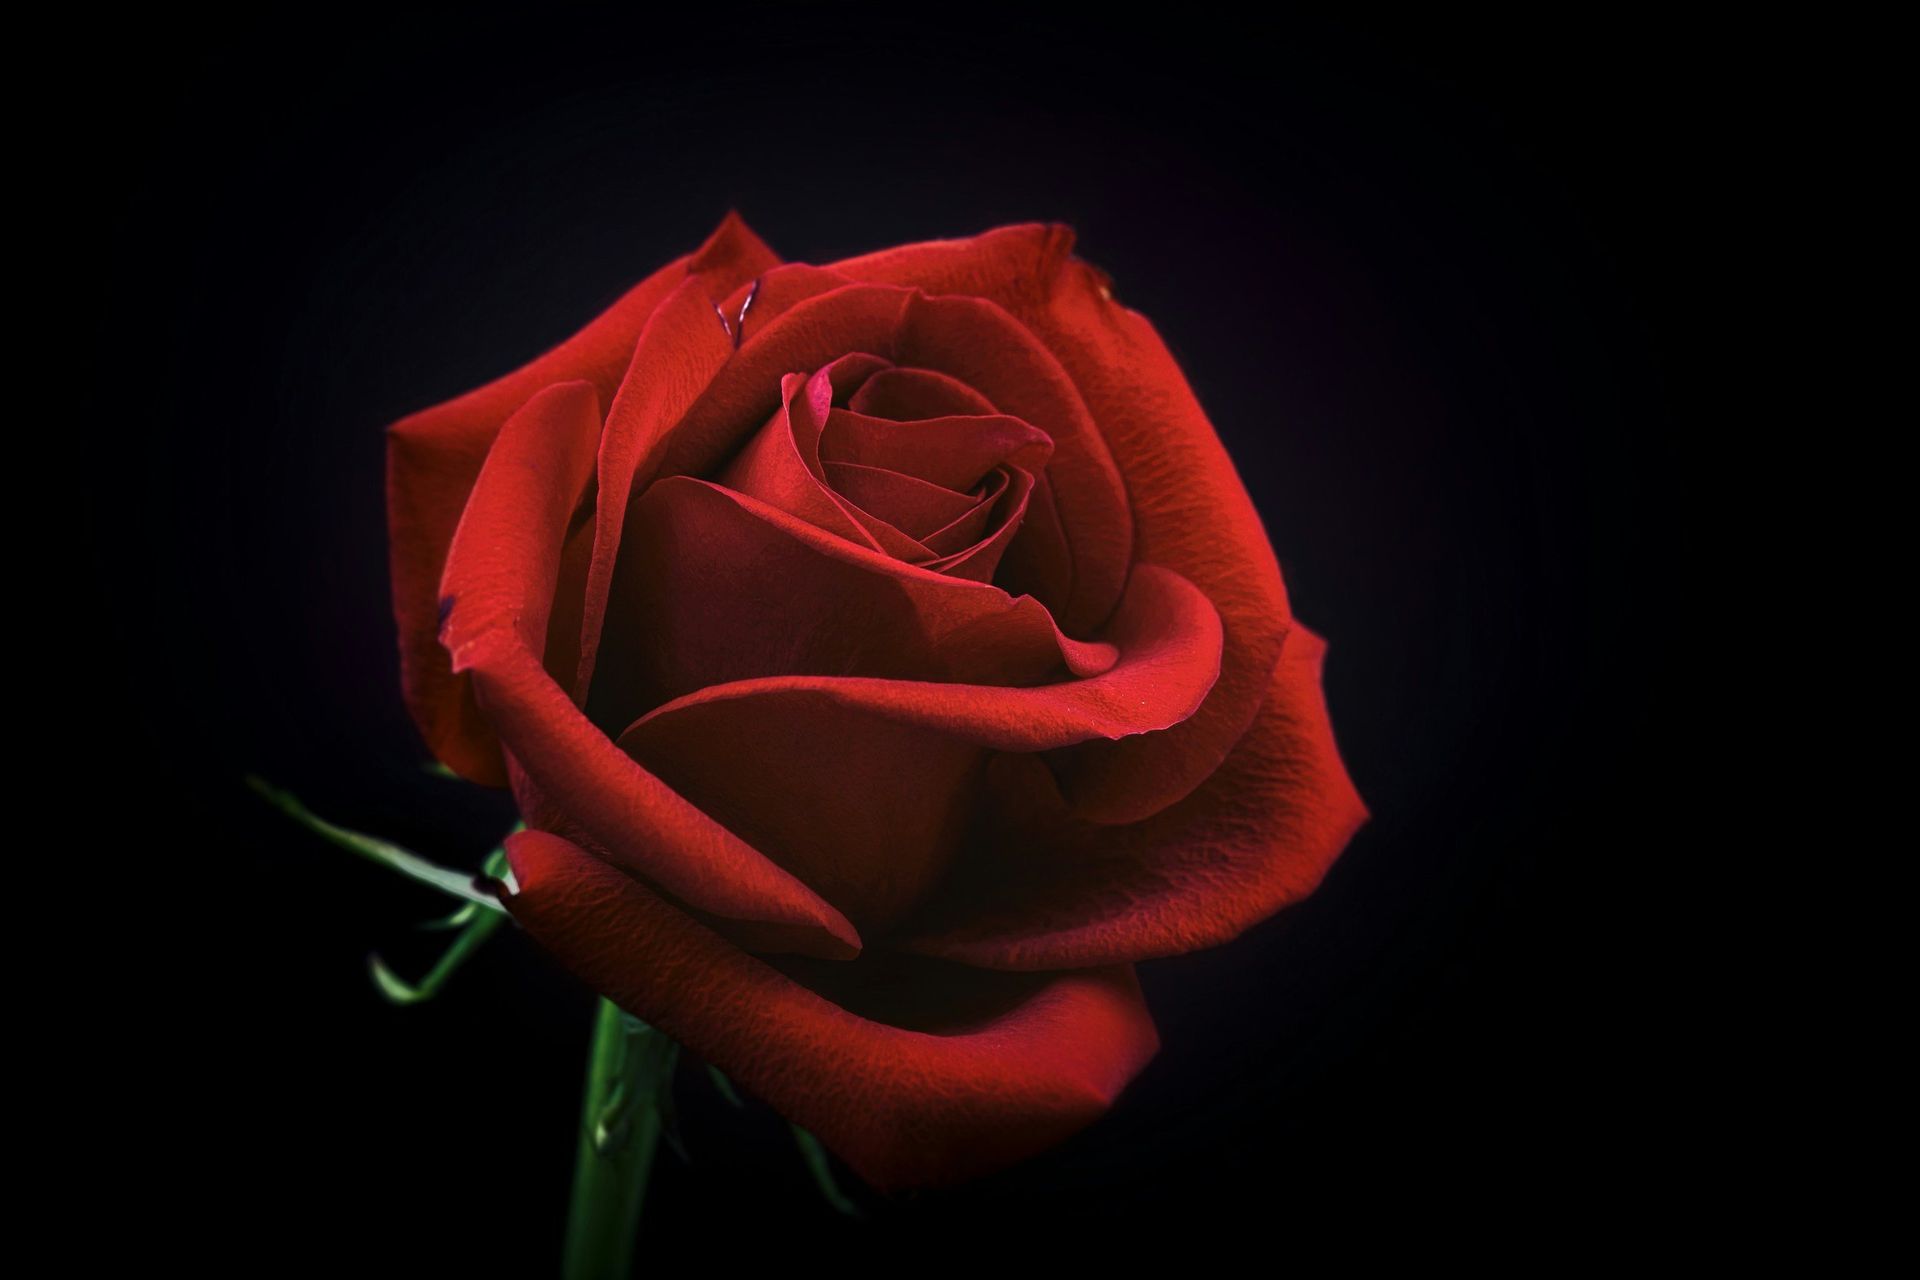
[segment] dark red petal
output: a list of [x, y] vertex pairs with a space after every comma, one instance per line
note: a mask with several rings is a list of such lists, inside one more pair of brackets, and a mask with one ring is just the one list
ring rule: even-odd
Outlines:
[[1141, 565], [1105, 639], [1119, 649], [1119, 662], [1098, 676], [1029, 688], [824, 676], [790, 676], [709, 686], [655, 710], [625, 730], [619, 744], [690, 800], [825, 896], [867, 936], [877, 936], [922, 901], [946, 871], [979, 810], [979, 769], [986, 749], [1030, 753], [1092, 738], [1147, 733], [1177, 723], [1199, 705], [1217, 672], [1220, 630], [1210, 602], [1174, 574]]
[[1071, 634], [1086, 634], [1102, 624], [1119, 600], [1135, 545], [1126, 489], [1093, 420], [1060, 363], [1020, 323], [999, 306], [980, 298], [914, 296], [907, 308], [893, 357], [896, 364], [940, 370], [979, 390], [1002, 413], [1020, 418], [1046, 432], [1054, 451], [1046, 469], [1072, 563], [1072, 584], [1067, 598], [1055, 607], [1062, 627]]
[[592, 987], [680, 1042], [807, 1129], [880, 1190], [953, 1183], [1007, 1166], [1057, 1143], [1102, 1114], [1157, 1050], [1157, 1038], [1130, 968], [1033, 976], [908, 967], [892, 986], [916, 1008], [893, 1023], [876, 1021], [822, 996], [738, 949], [641, 886], [555, 836], [523, 831], [507, 843], [519, 891], [506, 900], [516, 920]]
[[449, 543], [492, 441], [506, 419], [542, 388], [561, 381], [584, 380], [594, 387], [602, 404], [609, 403], [649, 315], [691, 273], [697, 273], [721, 291], [772, 267], [778, 260], [736, 216], [729, 215], [700, 250], [648, 277], [572, 338], [519, 370], [453, 400], [402, 419], [389, 429], [387, 486], [394, 609], [399, 627], [403, 685], [408, 705], [432, 752], [451, 768], [473, 780], [501, 786], [506, 780], [496, 739], [474, 707], [465, 682], [454, 681], [438, 641], [438, 588]]
[[825, 463], [828, 484], [862, 510], [918, 540], [957, 521], [980, 506], [980, 498], [948, 489], [907, 475], [848, 463]]
[[971, 818], [984, 751], [971, 742], [872, 714], [856, 704], [802, 696], [733, 696], [742, 685], [711, 687], [650, 713], [621, 734], [618, 745], [699, 808], [809, 886], [848, 917], [865, 938], [874, 939], [925, 899], [957, 854]]
[[[744, 442], [743, 424], [761, 424], [777, 406], [779, 377], [795, 370], [814, 369], [852, 350], [940, 372], [977, 388], [999, 411], [1023, 418], [1052, 436], [1055, 452], [1047, 471], [1060, 522], [1039, 527], [1035, 536], [1061, 536], [1072, 557], [1065, 599], [1057, 598], [1062, 627], [1074, 635], [1095, 630], [1112, 610], [1124, 585], [1132, 539], [1125, 492], [1071, 382], [1051, 355], [1003, 310], [974, 298], [927, 298], [908, 290], [853, 284], [802, 300], [750, 336], [664, 445], [652, 475], [709, 475]], [[1053, 582], [1062, 576], [1050, 567], [1041, 575], [1030, 570], [1016, 539], [1009, 562], [1020, 562], [1026, 580]]]
[[454, 672], [472, 678], [476, 699], [504, 746], [546, 800], [614, 858], [688, 904], [723, 917], [784, 927], [813, 952], [845, 956], [858, 948], [858, 936], [842, 915], [650, 775], [593, 726], [542, 665], [548, 614], [572, 512], [585, 500], [593, 474], [601, 418], [592, 386], [571, 382], [542, 391], [504, 426], [481, 471], [450, 549], [443, 588], [448, 606], [442, 636]]
[[624, 657], [601, 672], [588, 707], [597, 722], [618, 729], [665, 701], [713, 684], [773, 675], [845, 674], [1021, 686], [1055, 678], [1063, 667], [1077, 676], [1097, 675], [1115, 663], [1113, 647], [1064, 637], [1038, 600], [1011, 597], [994, 586], [927, 571], [846, 541], [737, 492], [686, 477], [668, 477], [634, 500], [629, 515], [629, 539], [611, 600], [606, 644]]
[[1012, 595], [1031, 595], [1042, 601], [1064, 601], [1072, 583], [1073, 565], [1046, 471], [1035, 472], [1023, 519], [1004, 548], [1004, 561], [993, 579]]
[[814, 371], [849, 353], [866, 353], [889, 360], [910, 291], [850, 284], [803, 299], [757, 329], [751, 328], [735, 355], [672, 433], [635, 486], [655, 476], [712, 475], [780, 405], [781, 380], [788, 373]]
[[878, 418], [905, 421], [957, 416], [978, 416], [994, 414], [994, 405], [976, 390], [945, 374], [926, 369], [894, 368], [877, 374], [862, 385], [848, 403], [848, 408], [854, 412]]
[[[1208, 600], [1176, 574], [1150, 565], [1137, 566], [1127, 595], [1101, 639], [1115, 649], [1119, 659], [1102, 673], [1031, 687], [822, 675], [765, 677], [705, 686], [649, 713], [622, 736], [621, 744], [656, 721], [691, 720], [710, 726], [724, 716], [748, 727], [759, 716], [805, 715], [830, 707], [857, 710], [872, 718], [913, 726], [998, 751], [1032, 753], [1098, 738], [1113, 739], [1164, 730], [1183, 721], [1205, 697], [1218, 672], [1220, 624]], [[883, 780], [875, 778], [863, 785], [879, 790]]]
[[572, 684], [576, 700], [583, 700], [595, 666], [610, 583], [620, 542], [627, 502], [638, 468], [733, 354], [731, 335], [699, 277], [690, 277], [656, 309], [638, 340], [631, 363], [610, 408], [600, 442], [594, 543], [586, 590], [577, 673]]
[[[963, 546], [921, 566], [941, 573], [982, 582], [994, 581], [998, 566], [1013, 541], [1024, 528], [1035, 489], [1033, 474], [1021, 468], [1013, 468], [1002, 473], [1007, 477], [1007, 488], [987, 515], [991, 530], [987, 536], [969, 546]], [[942, 551], [947, 547], [946, 531], [941, 531], [929, 539]], [[966, 531], [957, 525], [953, 530], [955, 546]]]
[[852, 463], [906, 474], [962, 493], [972, 489], [998, 465], [1017, 459], [1021, 464], [1037, 470], [1052, 455], [1051, 443], [1045, 433], [1019, 419], [1002, 415], [946, 416], [917, 420], [889, 420], [846, 410], [832, 410], [821, 438], [822, 461]]
[[823, 371], [812, 375], [789, 373], [782, 380], [782, 405], [719, 476], [719, 484], [748, 495], [828, 531], [880, 550], [886, 549], [867, 532], [858, 518], [830, 488], [818, 456], [819, 437], [830, 411], [833, 389], [830, 375]]
[[[1136, 530], [1136, 556], [1178, 571], [1201, 588], [1219, 609], [1226, 632], [1222, 673], [1214, 692], [1190, 722], [1162, 736], [1085, 749], [1066, 783], [1082, 813], [1103, 821], [1126, 822], [1146, 816], [1199, 784], [1226, 755], [1257, 712], [1291, 615], [1277, 565], [1258, 516], [1220, 442], [1163, 342], [1144, 318], [1115, 303], [1101, 274], [1070, 256], [1074, 236], [1066, 227], [1031, 225], [1003, 228], [972, 239], [909, 246], [833, 265], [839, 274], [883, 284], [976, 293], [1005, 307], [1039, 336], [1070, 374], [1127, 484]], [[1061, 516], [1071, 531], [1073, 515], [1064, 503]]]
[[1012, 472], [1003, 467], [997, 469], [979, 486], [980, 492], [977, 501], [953, 520], [924, 536], [922, 540], [936, 556], [953, 556], [974, 546], [987, 533], [989, 522], [1004, 514], [1010, 519], [1018, 519], [1019, 496], [1003, 505], [1012, 484]]
[[[1321, 687], [1323, 641], [1296, 623], [1287, 639], [1259, 714], [1225, 763], [1193, 794], [1142, 823], [1121, 827], [1099, 825], [1071, 816], [1037, 760], [1002, 756], [999, 789], [1031, 806], [1004, 836], [1006, 853], [994, 857], [995, 840], [981, 841], [981, 863], [966, 865], [925, 921], [923, 936], [905, 945], [927, 954], [987, 967], [1036, 970], [1119, 963], [1177, 954], [1222, 943], [1314, 890], [1367, 814], [1338, 756]], [[1027, 856], [1031, 844], [1049, 851], [1044, 860]]]

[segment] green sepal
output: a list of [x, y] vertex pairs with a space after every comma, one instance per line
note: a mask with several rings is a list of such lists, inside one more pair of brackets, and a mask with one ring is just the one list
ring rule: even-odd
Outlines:
[[501, 926], [506, 917], [498, 912], [480, 914], [474, 906], [476, 914], [417, 985], [408, 984], [393, 973], [377, 953], [369, 955], [369, 969], [376, 986], [384, 997], [397, 1005], [411, 1005], [431, 999], [468, 958]]
[[435, 864], [389, 841], [334, 825], [309, 811], [297, 798], [249, 774], [245, 780], [248, 786], [297, 822], [332, 842], [416, 881], [493, 913], [504, 913], [504, 909], [496, 898], [476, 887], [474, 875]]
[[[479, 913], [479, 905], [470, 902], [464, 904], [450, 915], [422, 922], [417, 927], [424, 931], [449, 931], [467, 926]], [[505, 881], [510, 880], [510, 868], [504, 845], [493, 850], [483, 864], [481, 875]], [[524, 822], [516, 823], [509, 835], [524, 829]]]

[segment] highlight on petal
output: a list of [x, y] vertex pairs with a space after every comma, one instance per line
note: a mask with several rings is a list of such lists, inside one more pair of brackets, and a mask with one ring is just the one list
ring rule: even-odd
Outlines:
[[1137, 825], [1108, 827], [1071, 813], [1038, 759], [1001, 756], [993, 781], [1009, 821], [963, 860], [905, 946], [921, 953], [979, 966], [1028, 970], [1133, 962], [1218, 945], [1313, 891], [1368, 814], [1338, 755], [1321, 686], [1324, 642], [1296, 623], [1286, 642], [1255, 723], [1219, 770], [1190, 796]]
[[724, 292], [740, 281], [770, 270], [779, 261], [737, 217], [730, 214], [700, 249], [650, 275], [574, 336], [521, 369], [447, 402], [400, 419], [388, 431], [387, 488], [392, 586], [406, 702], [435, 757], [467, 779], [502, 786], [506, 777], [496, 738], [474, 707], [466, 684], [455, 681], [436, 638], [439, 624], [439, 586], [448, 547], [489, 448], [504, 422], [536, 393], [553, 383], [580, 380], [592, 385], [602, 405], [610, 403], [642, 329], [657, 306], [690, 275], [698, 275], [711, 289]]
[[511, 836], [507, 849], [520, 890], [505, 901], [514, 918], [584, 981], [692, 1050], [820, 1139], [875, 1187], [885, 1190], [949, 1184], [999, 1169], [1056, 1144], [1102, 1114], [1157, 1050], [1157, 1037], [1129, 967], [1038, 975], [1004, 974], [912, 961], [787, 966], [830, 992], [830, 997], [738, 949], [644, 887], [555, 835], [530, 831]]

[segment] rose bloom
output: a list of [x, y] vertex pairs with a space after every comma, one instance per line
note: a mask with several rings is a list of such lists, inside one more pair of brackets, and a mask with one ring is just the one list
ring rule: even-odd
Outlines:
[[660, 269], [575, 336], [523, 369], [390, 428], [388, 485], [393, 584], [407, 702], [435, 756], [469, 780], [511, 787], [530, 829], [509, 839], [512, 917], [584, 981], [759, 1094], [881, 1189], [948, 1183], [999, 1168], [1057, 1142], [1103, 1113], [1159, 1046], [1132, 965], [1221, 943], [1312, 890], [1366, 814], [1337, 754], [1319, 684], [1324, 643], [1292, 617], [1274, 554], [1235, 470], [1171, 356], [1146, 320], [1117, 303], [1103, 274], [1074, 257], [1068, 228], [1028, 224], [816, 266], [783, 263], [735, 216], [696, 252]]

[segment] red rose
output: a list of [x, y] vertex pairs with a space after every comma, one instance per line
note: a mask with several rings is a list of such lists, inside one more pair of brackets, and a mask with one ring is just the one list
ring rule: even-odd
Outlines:
[[816, 266], [782, 263], [732, 216], [700, 250], [647, 278], [577, 336], [514, 374], [394, 425], [388, 450], [392, 566], [407, 698], [431, 749], [466, 778], [512, 788], [531, 829], [510, 841], [515, 919], [592, 986], [728, 1072], [884, 1188], [952, 1181], [1002, 1166], [1056, 1142], [1102, 1113], [1158, 1046], [1131, 964], [1224, 942], [1312, 889], [1366, 814], [1337, 756], [1318, 682], [1323, 642], [1292, 620], [1276, 562], [1248, 496], [1173, 360], [1146, 320], [1115, 302], [1102, 274], [1071, 256], [1071, 231], [1033, 224]]

